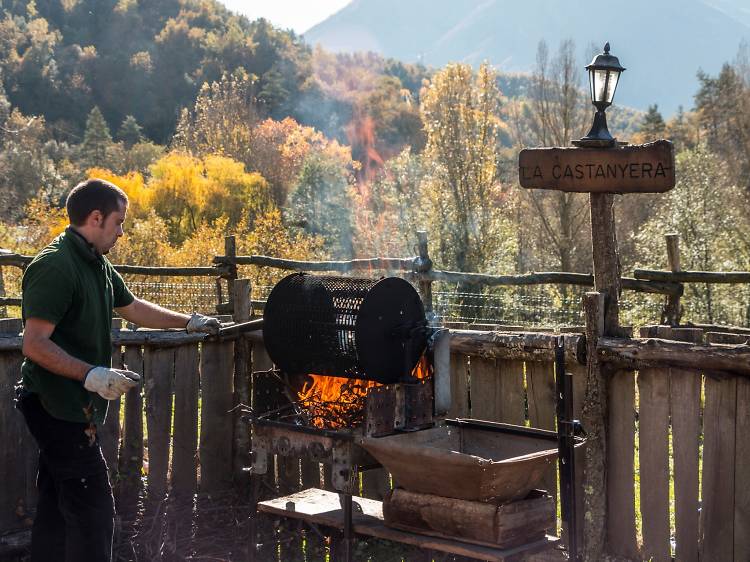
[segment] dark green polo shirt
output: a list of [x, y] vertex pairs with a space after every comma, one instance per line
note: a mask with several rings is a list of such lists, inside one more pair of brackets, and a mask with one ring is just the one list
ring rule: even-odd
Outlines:
[[[113, 308], [126, 306], [134, 301], [134, 297], [106, 257], [99, 255], [82, 236], [69, 228], [37, 255], [25, 270], [22, 281], [22, 315], [24, 322], [29, 318], [40, 318], [56, 325], [50, 339], [70, 355], [95, 366], [111, 366], [111, 326]], [[86, 391], [81, 382], [50, 372], [26, 358], [21, 369], [23, 386], [30, 391], [38, 394], [45, 409], [54, 417], [67, 421], [104, 423], [108, 402], [98, 394]]]

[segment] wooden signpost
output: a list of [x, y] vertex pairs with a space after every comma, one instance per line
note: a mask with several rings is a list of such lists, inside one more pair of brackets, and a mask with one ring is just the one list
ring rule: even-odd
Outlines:
[[522, 187], [530, 189], [542, 189], [590, 193], [590, 200], [595, 290], [605, 295], [604, 335], [619, 336], [619, 310], [620, 276], [613, 207], [615, 193], [656, 193], [668, 191], [675, 186], [675, 165], [673, 144], [665, 139], [643, 145], [616, 145], [610, 148], [562, 147], [523, 149], [519, 155], [519, 181]]
[[674, 152], [672, 142], [660, 140], [644, 145], [607, 148], [537, 148], [521, 150], [519, 157], [519, 180], [522, 187], [549, 189], [576, 192], [609, 193], [651, 193], [669, 191], [675, 184]]
[[[573, 147], [534, 148], [522, 150], [519, 156], [519, 179], [521, 187], [576, 192], [588, 192], [590, 197], [594, 283], [596, 293], [589, 293], [586, 298], [587, 338], [589, 350], [593, 358], [589, 359], [586, 380], [585, 401], [582, 412], [582, 420], [588, 435], [584, 466], [584, 559], [602, 559], [606, 542], [608, 506], [604, 500], [607, 487], [607, 465], [608, 453], [605, 446], [608, 405], [608, 378], [596, 359], [596, 340], [603, 335], [617, 337], [625, 336], [619, 324], [620, 267], [614, 217], [614, 193], [656, 193], [668, 191], [675, 186], [675, 162], [672, 142], [664, 140], [638, 146], [629, 146], [611, 139], [611, 147], [601, 147], [597, 138], [586, 147], [586, 139], [582, 139]], [[574, 530], [568, 529], [568, 546], [571, 550], [571, 559], [578, 559]], [[571, 465], [566, 478], [574, 471]]]

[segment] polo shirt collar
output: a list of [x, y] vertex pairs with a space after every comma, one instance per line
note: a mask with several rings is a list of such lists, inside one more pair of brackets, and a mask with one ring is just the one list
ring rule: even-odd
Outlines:
[[71, 242], [73, 246], [86, 261], [91, 263], [96, 262], [102, 262], [104, 257], [97, 251], [93, 245], [87, 241], [85, 237], [71, 226], [68, 226], [65, 231], [65, 238]]

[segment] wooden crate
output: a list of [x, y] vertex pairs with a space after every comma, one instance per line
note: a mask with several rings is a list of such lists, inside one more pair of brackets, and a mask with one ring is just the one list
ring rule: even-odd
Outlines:
[[507, 548], [542, 540], [549, 529], [554, 530], [556, 523], [555, 500], [546, 493], [535, 490], [525, 499], [498, 505], [493, 503], [462, 500], [412, 492], [401, 489], [393, 489], [386, 497], [383, 503], [383, 516], [386, 525], [402, 530], [444, 538], [456, 539], [483, 545]]

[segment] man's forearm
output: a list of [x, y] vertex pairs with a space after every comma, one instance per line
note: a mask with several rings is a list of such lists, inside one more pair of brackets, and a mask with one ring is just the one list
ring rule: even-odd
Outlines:
[[24, 336], [22, 348], [23, 354], [38, 365], [51, 372], [72, 379], [82, 381], [89, 370], [94, 366], [71, 356], [49, 339], [41, 337], [37, 338], [30, 338]]
[[174, 328], [184, 328], [191, 316], [164, 308], [158, 305], [142, 299], [136, 299], [131, 305], [116, 310], [120, 315], [127, 320], [141, 327], [161, 329]]

